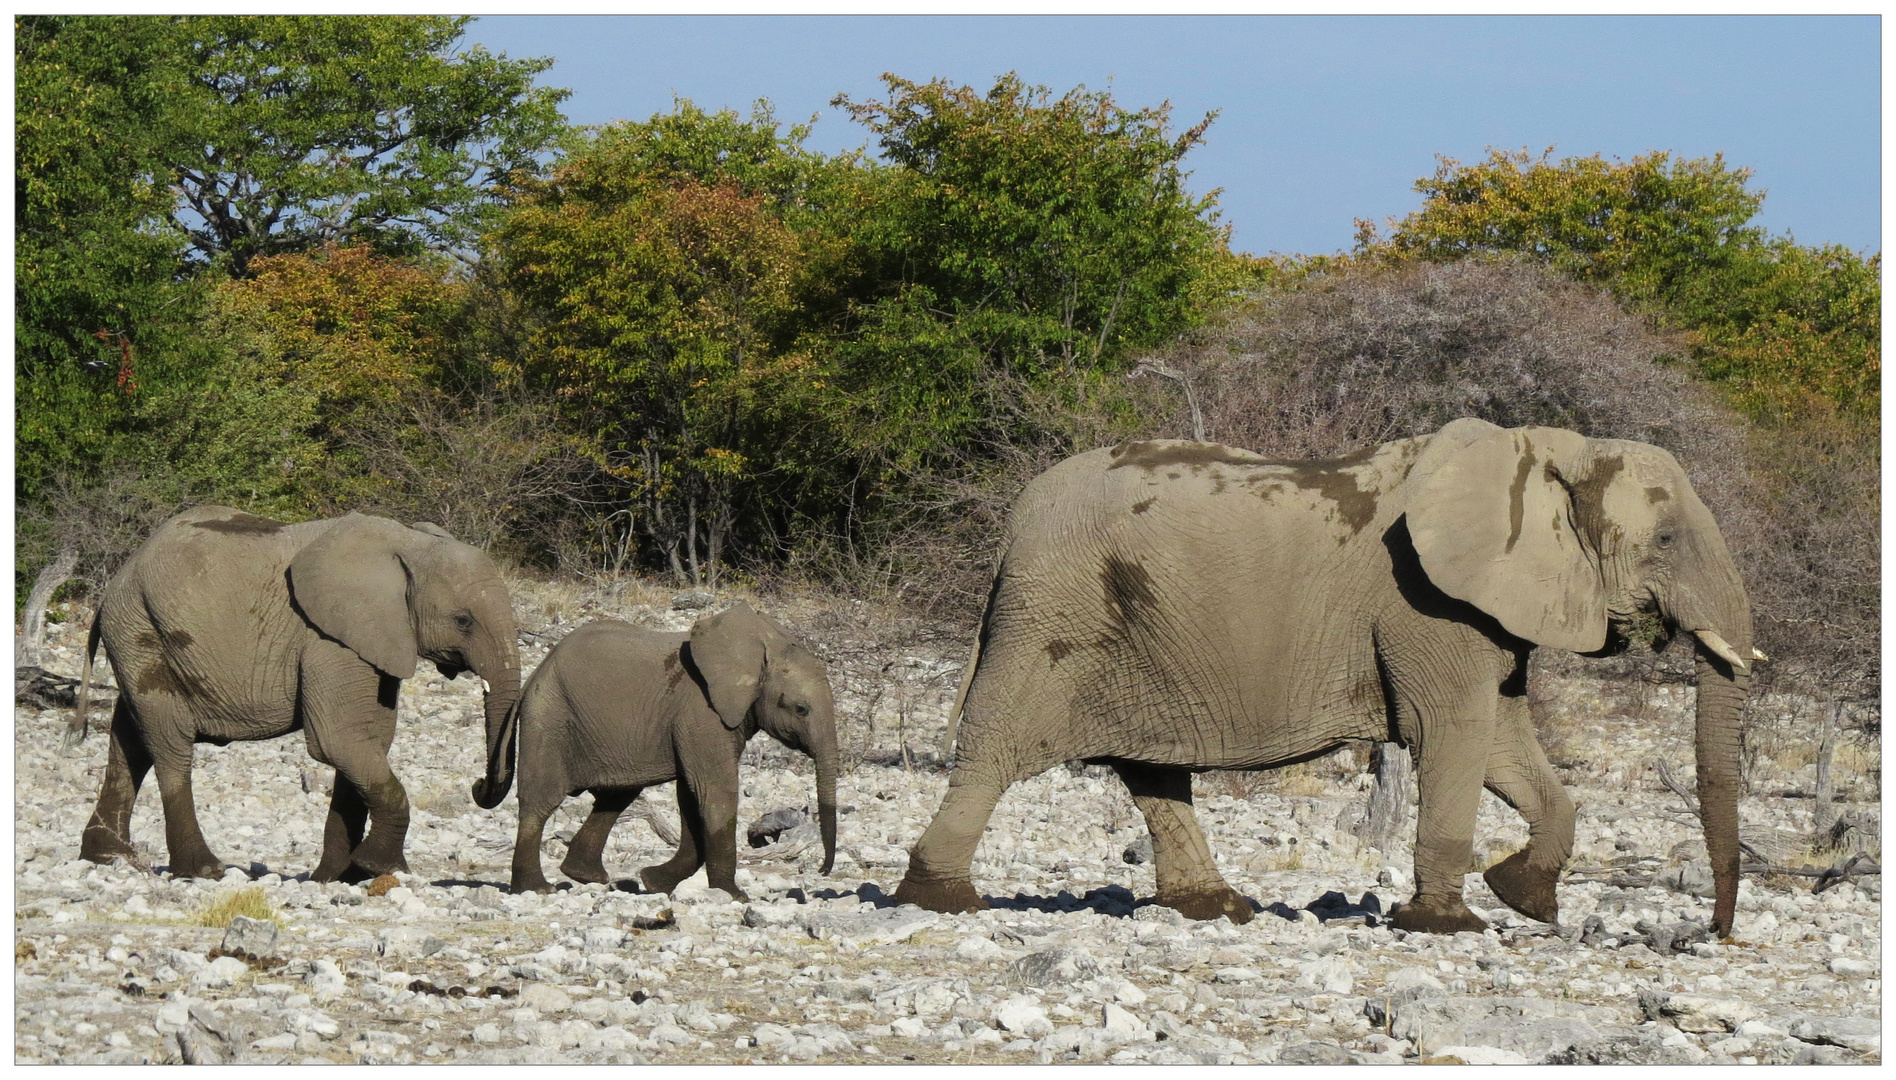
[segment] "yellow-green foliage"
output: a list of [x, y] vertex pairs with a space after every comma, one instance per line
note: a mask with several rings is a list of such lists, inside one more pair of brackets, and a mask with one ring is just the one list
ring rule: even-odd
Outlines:
[[240, 915], [255, 919], [282, 922], [269, 903], [262, 887], [253, 886], [219, 893], [190, 917], [191, 925], [211, 927], [227, 927], [233, 918]]

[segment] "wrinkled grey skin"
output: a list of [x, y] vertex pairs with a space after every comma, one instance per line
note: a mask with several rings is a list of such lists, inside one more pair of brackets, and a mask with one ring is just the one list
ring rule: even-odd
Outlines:
[[[496, 729], [519, 695], [520, 673], [511, 604], [497, 570], [486, 556], [427, 523], [409, 527], [363, 514], [287, 525], [224, 507], [196, 507], [162, 524], [107, 584], [91, 633], [85, 667], [102, 641], [121, 690], [112, 719], [109, 758], [99, 800], [82, 839], [81, 856], [96, 862], [136, 855], [129, 839], [132, 807], [146, 773], [155, 769], [163, 801], [171, 872], [179, 876], [220, 877], [225, 865], [209, 850], [198, 824], [190, 783], [194, 744], [271, 739], [302, 729], [310, 755], [337, 770], [316, 881], [353, 880], [407, 868], [403, 851], [410, 809], [403, 787], [388, 766], [400, 683], [426, 658], [450, 678], [469, 670], [484, 681], [487, 727]], [[86, 701], [82, 696], [67, 743], [84, 739]]]
[[956, 760], [944, 804], [916, 846], [897, 898], [944, 912], [985, 907], [969, 878], [971, 858], [996, 801], [1011, 783], [1074, 757], [1116, 768], [1153, 834], [1159, 901], [1195, 918], [1249, 919], [1254, 909], [1221, 878], [1190, 807], [1192, 771], [1272, 768], [1318, 756], [1352, 740], [1397, 740], [1415, 755], [1420, 796], [1414, 897], [1394, 916], [1395, 926], [1441, 933], [1484, 928], [1461, 897], [1483, 785], [1521, 812], [1531, 831], [1527, 847], [1486, 872], [1489, 885], [1512, 908], [1540, 921], [1556, 920], [1555, 883], [1572, 846], [1575, 811], [1536, 742], [1526, 703], [1527, 656], [1537, 644], [1590, 654], [1620, 649], [1642, 615], [1698, 639], [1698, 781], [1721, 935], [1731, 930], [1738, 875], [1739, 711], [1755, 658], [1747, 594], [1713, 519], [1670, 454], [1643, 443], [1589, 439], [1553, 428], [1506, 429], [1464, 418], [1435, 433], [1328, 461], [1280, 462], [1210, 443], [1136, 442], [1072, 457], [1033, 480], [1017, 500], [961, 705]]
[[688, 634], [653, 631], [611, 619], [589, 623], [563, 638], [527, 681], [516, 713], [489, 748], [489, 775], [474, 786], [474, 799], [485, 808], [497, 806], [507, 793], [516, 756], [519, 770], [519, 823], [512, 868], [513, 891], [550, 891], [539, 860], [545, 821], [567, 796], [590, 790], [594, 799], [590, 815], [571, 843], [560, 870], [576, 882], [609, 882], [601, 857], [611, 828], [643, 788], [675, 780], [682, 828], [679, 849], [668, 862], [643, 869], [640, 879], [647, 891], [667, 892], [705, 865], [710, 886], [746, 900], [735, 881], [739, 759], [747, 741], [760, 730], [814, 759], [825, 874], [833, 865], [836, 837], [837, 744], [833, 702], [823, 663], [776, 624], [741, 603], [697, 622]]

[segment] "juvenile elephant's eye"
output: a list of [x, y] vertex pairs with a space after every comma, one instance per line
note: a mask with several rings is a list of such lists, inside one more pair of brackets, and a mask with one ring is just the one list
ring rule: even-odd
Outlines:
[[1675, 537], [1673, 533], [1669, 531], [1663, 531], [1658, 533], [1655, 539], [1657, 546], [1663, 549], [1671, 547], [1675, 541]]
[[467, 613], [457, 613], [452, 616], [452, 620], [457, 630], [462, 633], [467, 633], [472, 629], [474, 621], [471, 615]]
[[806, 703], [799, 702], [794, 707], [795, 714], [800, 717], [804, 717], [808, 715], [810, 711], [810, 706]]

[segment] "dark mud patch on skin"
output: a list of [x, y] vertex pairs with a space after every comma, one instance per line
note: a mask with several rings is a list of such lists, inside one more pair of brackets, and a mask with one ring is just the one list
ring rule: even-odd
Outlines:
[[1300, 488], [1313, 490], [1336, 505], [1338, 518], [1355, 535], [1374, 518], [1378, 504], [1378, 492], [1359, 487], [1355, 474], [1347, 470], [1365, 460], [1365, 453], [1327, 461], [1292, 465], [1285, 479]]
[[1649, 504], [1656, 504], [1670, 500], [1670, 494], [1664, 487], [1650, 486], [1644, 489]]
[[1131, 508], [1131, 512], [1136, 515], [1143, 514], [1157, 501], [1157, 497], [1153, 496], [1134, 504]]
[[1604, 493], [1625, 468], [1624, 458], [1619, 455], [1598, 457], [1586, 476], [1571, 485], [1575, 521], [1583, 536], [1596, 552], [1603, 551], [1607, 531], [1611, 526], [1604, 508]]
[[282, 523], [249, 514], [238, 513], [228, 518], [215, 520], [191, 522], [196, 528], [233, 535], [271, 535], [279, 532], [285, 527]]
[[1073, 646], [1069, 643], [1058, 639], [1047, 644], [1045, 651], [1052, 663], [1057, 664], [1073, 651]]
[[1110, 555], [1103, 561], [1100, 577], [1104, 589], [1107, 612], [1122, 637], [1133, 628], [1149, 622], [1157, 609], [1158, 599], [1149, 574], [1141, 564]]
[[668, 673], [667, 688], [668, 692], [674, 691], [687, 674], [678, 653], [669, 653], [664, 656], [662, 667]]
[[1513, 551], [1520, 537], [1524, 515], [1524, 498], [1527, 482], [1536, 459], [1531, 441], [1523, 440], [1526, 448], [1510, 487], [1510, 532], [1504, 550], [1509, 553]]
[[1150, 471], [1162, 467], [1179, 465], [1196, 468], [1219, 464], [1233, 464], [1254, 465], [1267, 463], [1266, 459], [1252, 453], [1213, 443], [1166, 443], [1140, 441], [1119, 444], [1110, 451], [1114, 461], [1109, 470], [1132, 466]]

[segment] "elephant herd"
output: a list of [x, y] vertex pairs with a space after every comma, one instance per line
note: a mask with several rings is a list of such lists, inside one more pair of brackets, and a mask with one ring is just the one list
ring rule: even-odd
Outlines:
[[[1434, 933], [1484, 928], [1462, 899], [1481, 788], [1495, 792], [1528, 822], [1529, 844], [1484, 873], [1495, 894], [1523, 916], [1556, 921], [1556, 884], [1572, 848], [1576, 812], [1537, 743], [1527, 707], [1528, 656], [1538, 644], [1594, 656], [1624, 649], [1642, 624], [1696, 642], [1698, 789], [1715, 884], [1714, 929], [1731, 933], [1738, 885], [1739, 714], [1757, 652], [1746, 591], [1714, 520], [1671, 455], [1650, 445], [1461, 419], [1435, 432], [1326, 461], [1277, 461], [1217, 443], [1135, 441], [1070, 457], [1029, 482], [1012, 507], [982, 623], [949, 725], [955, 759], [942, 805], [914, 848], [896, 899], [947, 913], [986, 907], [970, 876], [973, 854], [1000, 796], [1014, 783], [1070, 759], [1109, 766], [1124, 780], [1152, 835], [1158, 902], [1196, 919], [1250, 920], [1255, 907], [1222, 879], [1191, 807], [1194, 771], [1269, 769], [1317, 757], [1351, 741], [1395, 741], [1414, 755], [1419, 791], [1414, 895], [1393, 914], [1394, 927]], [[565, 797], [590, 791], [593, 810], [570, 844], [560, 870], [577, 882], [609, 881], [601, 856], [611, 827], [644, 787], [676, 780], [682, 836], [674, 857], [639, 874], [644, 889], [668, 892], [698, 869], [734, 897], [739, 756], [758, 730], [814, 759], [826, 874], [836, 847], [838, 747], [833, 699], [821, 660], [778, 624], [740, 603], [671, 634], [604, 619], [571, 632], [523, 684], [510, 598], [494, 563], [436, 526], [357, 515], [288, 525], [223, 507], [197, 507], [163, 523], [107, 584], [91, 630], [69, 746], [85, 738], [89, 669], [102, 642], [118, 682], [105, 775], [80, 853], [94, 862], [132, 855], [130, 816], [143, 779], [156, 771], [172, 874], [215, 877], [224, 871], [198, 826], [191, 785], [193, 745], [304, 734], [309, 755], [337, 770], [316, 880], [358, 880], [404, 869], [409, 800], [388, 762], [400, 685], [425, 658], [450, 679], [468, 671], [483, 685], [487, 767], [473, 798], [491, 810], [517, 782], [519, 810], [511, 887], [546, 891], [539, 853], [545, 821]]]

